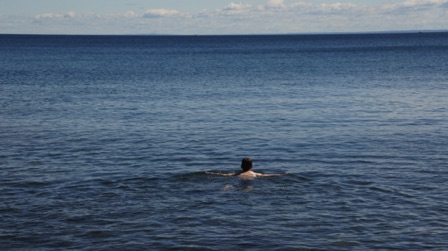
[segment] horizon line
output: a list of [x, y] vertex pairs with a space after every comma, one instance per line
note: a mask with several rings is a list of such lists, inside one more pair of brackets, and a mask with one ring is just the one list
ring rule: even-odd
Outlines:
[[386, 30], [382, 31], [354, 31], [332, 32], [304, 32], [276, 33], [255, 33], [215, 34], [212, 33], [208, 34], [181, 34], [159, 33], [143, 33], [131, 34], [133, 33], [125, 34], [106, 34], [72, 33], [61, 34], [55, 33], [0, 33], [1, 36], [9, 35], [26, 36], [267, 36], [308, 35], [336, 35], [367, 34], [396, 34], [429, 33], [444, 33], [448, 32], [448, 30]]

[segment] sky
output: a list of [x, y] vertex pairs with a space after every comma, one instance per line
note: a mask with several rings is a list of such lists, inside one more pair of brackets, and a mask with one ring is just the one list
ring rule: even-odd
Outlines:
[[233, 1], [221, 0], [31, 0], [0, 0], [0, 34], [167, 34], [190, 35], [217, 34], [274, 34], [307, 33], [362, 32], [422, 30], [448, 30], [448, 0], [304, 0], [237, 0]]

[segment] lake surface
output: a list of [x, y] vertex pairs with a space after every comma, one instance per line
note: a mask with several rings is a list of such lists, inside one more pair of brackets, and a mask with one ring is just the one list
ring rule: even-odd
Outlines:
[[[403, 34], [301, 35], [267, 36], [46, 36], [0, 35], [0, 249], [5, 250], [384, 250], [447, 250], [448, 239], [448, 33]], [[243, 157], [253, 157], [255, 171], [266, 173], [289, 173], [279, 177], [263, 177], [252, 180], [208, 175], [203, 171], [237, 172]]]

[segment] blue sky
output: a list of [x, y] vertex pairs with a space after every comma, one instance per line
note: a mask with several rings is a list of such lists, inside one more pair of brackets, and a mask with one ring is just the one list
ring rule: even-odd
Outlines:
[[0, 0], [0, 33], [25, 34], [258, 34], [291, 33], [350, 32], [389, 31], [398, 30], [448, 30], [448, 0], [339, 0], [242, 0], [238, 1], [216, 0], [131, 0], [127, 1], [119, 0]]

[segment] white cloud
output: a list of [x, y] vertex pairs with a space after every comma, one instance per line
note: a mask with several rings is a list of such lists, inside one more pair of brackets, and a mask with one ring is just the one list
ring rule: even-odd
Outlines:
[[126, 17], [130, 18], [133, 17], [137, 17], [138, 16], [135, 12], [131, 11], [128, 11], [124, 13], [123, 16]]
[[58, 13], [47, 13], [39, 14], [35, 16], [35, 19], [39, 20], [44, 19], [53, 19], [70, 18], [74, 18], [78, 15], [74, 12], [68, 12], [64, 14]]
[[234, 3], [232, 2], [223, 8], [218, 11], [219, 14], [224, 15], [242, 15], [246, 14], [252, 10], [253, 6], [254, 5], [248, 4], [238, 3]]
[[164, 9], [150, 9], [152, 10], [147, 10], [143, 15], [144, 18], [155, 18], [168, 17], [179, 16], [180, 14], [181, 13], [176, 10]]
[[285, 6], [284, 3], [284, 1], [282, 0], [269, 0], [269, 3], [268, 1], [267, 6], [275, 8], [280, 8]]
[[255, 5], [238, 3], [231, 3], [218, 12], [222, 14], [241, 15], [251, 14], [253, 17], [267, 15], [271, 16], [276, 13], [281, 20], [286, 15], [297, 14], [333, 14], [362, 11], [363, 7], [355, 4], [347, 3], [315, 4], [305, 1], [294, 1], [289, 4], [285, 4], [284, 0], [269, 0], [265, 4]]
[[420, 5], [429, 6], [440, 6], [438, 5], [446, 4], [448, 1], [444, 0], [405, 0], [403, 4], [405, 5], [412, 6], [422, 6]]
[[233, 3], [233, 2], [231, 3], [224, 8], [226, 10], [241, 10], [250, 8], [252, 6], [249, 4], [237, 3]]
[[42, 14], [36, 15], [35, 18], [40, 20], [41, 19], [47, 19], [62, 18], [64, 15], [57, 13], [44, 13]]
[[411, 11], [426, 10], [440, 8], [448, 8], [448, 1], [446, 0], [405, 0], [404, 2], [396, 4], [386, 4], [382, 7], [387, 11], [391, 11], [402, 12]]
[[349, 4], [343, 3], [334, 3], [332, 4], [321, 4], [320, 7], [321, 11], [325, 13], [329, 13], [328, 12], [332, 13], [339, 12], [351, 11], [355, 11], [359, 8], [358, 7], [357, 5], [348, 3]]
[[76, 13], [74, 12], [69, 12], [63, 15], [65, 16], [63, 17], [68, 18], [72, 18], [76, 17]]

